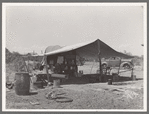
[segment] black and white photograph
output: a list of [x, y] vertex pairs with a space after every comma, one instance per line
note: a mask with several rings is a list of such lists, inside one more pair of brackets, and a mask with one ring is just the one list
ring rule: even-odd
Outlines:
[[96, 112], [100, 111], [108, 112], [117, 111], [121, 112], [128, 111], [132, 112], [134, 111], [143, 112], [147, 111], [147, 3], [143, 2], [127, 3], [82, 3], [50, 3], [2, 3], [2, 105], [2, 111], [23, 111], [61, 112], [70, 111], [89, 112], [91, 111]]

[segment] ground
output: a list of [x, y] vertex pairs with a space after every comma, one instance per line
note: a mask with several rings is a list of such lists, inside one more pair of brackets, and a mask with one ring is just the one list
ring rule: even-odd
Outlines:
[[[13, 89], [7, 91], [6, 94], [6, 109], [143, 109], [143, 102], [144, 96], [143, 98], [144, 93], [143, 80], [143, 72], [141, 67], [135, 67], [134, 72], [134, 73], [138, 79], [138, 80], [133, 81], [113, 82], [113, 84], [108, 86], [107, 82], [101, 83], [80, 83], [66, 84], [60, 85], [60, 88], [53, 88], [52, 90], [52, 86], [42, 89], [38, 89], [36, 90], [32, 88], [32, 93], [31, 95], [21, 96], [15, 94], [15, 90]], [[73, 100], [72, 102], [57, 102], [56, 99], [47, 99], [46, 96], [47, 92], [48, 93], [52, 91], [55, 91], [56, 96], [57, 94], [57, 99], [69, 98]], [[119, 74], [122, 75], [126, 75], [130, 77], [131, 76], [131, 72], [126, 72]], [[35, 104], [32, 103], [35, 102]]]

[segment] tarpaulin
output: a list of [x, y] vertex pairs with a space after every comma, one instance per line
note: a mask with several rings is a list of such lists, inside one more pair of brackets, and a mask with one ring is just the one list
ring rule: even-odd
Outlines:
[[71, 51], [75, 51], [76, 53], [76, 55], [83, 57], [87, 59], [98, 59], [98, 55], [100, 52], [100, 57], [103, 58], [108, 58], [114, 56], [115, 56], [123, 58], [133, 58], [133, 56], [130, 56], [117, 51], [112, 48], [100, 40], [99, 39], [92, 41], [91, 41], [80, 43], [73, 45], [64, 47], [50, 52], [44, 54], [48, 56], [62, 53]]

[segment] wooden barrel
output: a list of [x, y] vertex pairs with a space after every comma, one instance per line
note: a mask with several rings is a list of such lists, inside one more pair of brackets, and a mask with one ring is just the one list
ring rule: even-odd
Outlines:
[[55, 79], [53, 82], [53, 87], [55, 88], [59, 88], [60, 86], [60, 79]]
[[28, 95], [29, 94], [30, 86], [30, 78], [29, 73], [23, 72], [19, 72], [21, 73], [15, 73], [15, 81], [16, 79], [15, 86], [15, 91], [17, 95]]

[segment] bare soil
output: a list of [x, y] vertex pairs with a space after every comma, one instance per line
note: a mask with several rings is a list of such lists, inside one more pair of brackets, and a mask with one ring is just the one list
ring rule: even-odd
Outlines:
[[[76, 83], [64, 84], [60, 85], [60, 88], [52, 88], [52, 86], [50, 86], [46, 88], [41, 89], [37, 89], [35, 90], [31, 85], [31, 92], [32, 94], [24, 96], [22, 96], [16, 95], [14, 88], [7, 91], [6, 92], [6, 109], [143, 109], [143, 97], [144, 93], [143, 84], [143, 72], [141, 68], [140, 67], [136, 67], [134, 71], [135, 74], [138, 79], [139, 80], [133, 81], [113, 82], [113, 84], [108, 86], [107, 82], [101, 83]], [[46, 96], [47, 92], [48, 93], [52, 91], [55, 91], [56, 96], [57, 94], [57, 99], [60, 99], [69, 98], [73, 100], [72, 102], [57, 102], [56, 99], [47, 99]], [[120, 74], [122, 77], [124, 74], [130, 77], [131, 72], [127, 73]], [[15, 72], [11, 72], [9, 68], [7, 75], [13, 74]]]

